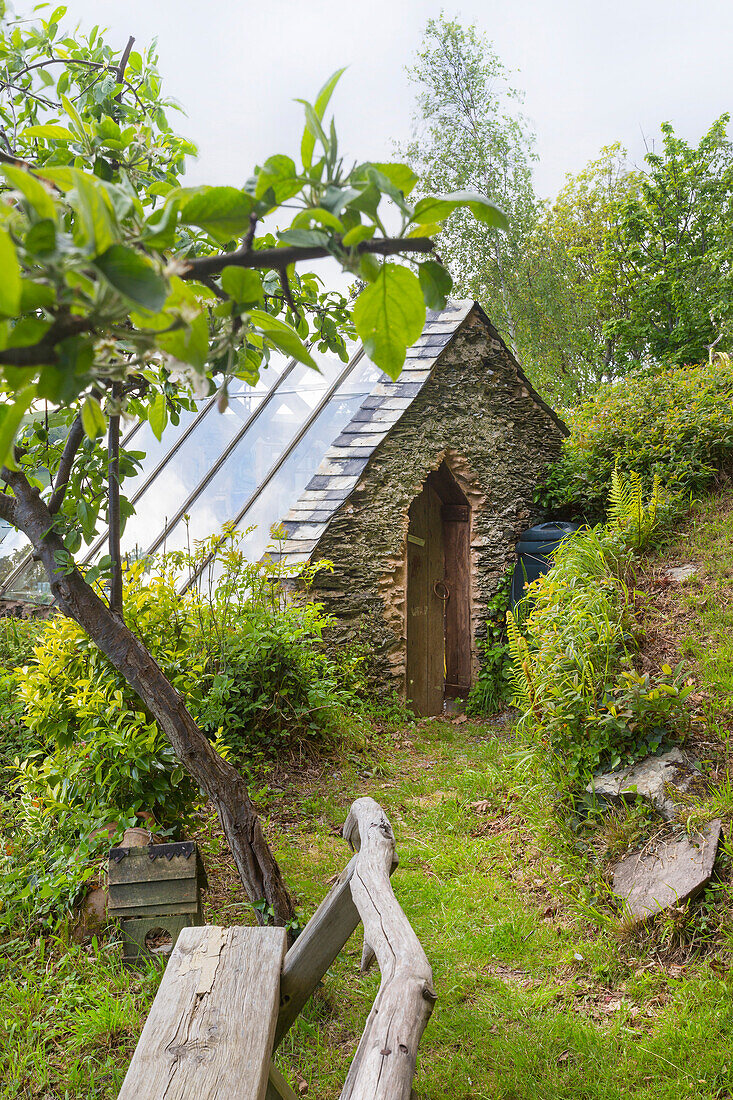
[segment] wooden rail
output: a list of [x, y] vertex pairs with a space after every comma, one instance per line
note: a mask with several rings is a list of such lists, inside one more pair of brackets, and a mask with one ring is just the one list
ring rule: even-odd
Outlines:
[[394, 835], [384, 811], [371, 798], [360, 798], [353, 803], [343, 830], [344, 836], [357, 853], [351, 884], [352, 897], [364, 926], [364, 949], [361, 968], [368, 966], [371, 955], [376, 957], [382, 976], [381, 984], [341, 1094], [341, 1100], [409, 1100], [416, 1062], [417, 1047], [436, 1001], [431, 967], [416, 935], [397, 901], [390, 883], [390, 871], [396, 855]]
[[386, 814], [372, 798], [359, 798], [352, 804], [342, 832], [356, 854], [284, 958], [277, 953], [284, 934], [280, 929], [186, 929], [176, 944], [118, 1100], [282, 1100], [294, 1100], [296, 1095], [269, 1059], [361, 920], [364, 927], [363, 971], [376, 957], [382, 981], [341, 1093], [341, 1100], [410, 1100], [418, 1045], [436, 999], [431, 968], [420, 943], [392, 890], [390, 876], [397, 864], [394, 834]]

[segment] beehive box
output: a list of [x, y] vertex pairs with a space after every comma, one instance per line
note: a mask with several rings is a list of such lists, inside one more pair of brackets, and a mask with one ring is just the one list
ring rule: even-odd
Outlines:
[[[110, 850], [108, 875], [109, 897], [108, 911], [110, 917], [120, 920], [123, 939], [123, 958], [128, 962], [169, 953], [183, 927], [202, 924], [201, 891], [207, 887], [205, 871], [195, 842], [185, 842], [151, 845], [144, 847], [117, 847]], [[170, 945], [146, 946], [146, 938], [157, 929], [170, 934]]]

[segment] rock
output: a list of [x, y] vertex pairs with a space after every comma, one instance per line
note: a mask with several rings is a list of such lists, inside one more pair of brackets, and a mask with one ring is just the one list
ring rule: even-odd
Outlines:
[[664, 576], [674, 581], [681, 582], [688, 579], [697, 573], [698, 567], [692, 564], [687, 564], [677, 567], [670, 567], [664, 571]]
[[[679, 802], [700, 780], [700, 773], [694, 761], [690, 760], [681, 750], [675, 749], [663, 754], [650, 756], [633, 765], [595, 776], [587, 788], [589, 793], [593, 793], [599, 798], [615, 801], [638, 797], [647, 798], [666, 821], [674, 820]], [[679, 794], [679, 799], [674, 797], [675, 792]]]
[[107, 891], [100, 887], [96, 887], [89, 890], [78, 911], [78, 916], [72, 931], [73, 942], [80, 943], [86, 942], [94, 935], [98, 935], [102, 932], [107, 921], [107, 906], [108, 896]]
[[664, 909], [675, 906], [698, 893], [710, 879], [715, 861], [722, 823], [717, 819], [706, 826], [701, 833], [662, 841], [652, 850], [641, 849], [627, 856], [616, 865], [613, 874], [613, 892], [625, 901], [628, 912], [636, 922], [641, 922]]

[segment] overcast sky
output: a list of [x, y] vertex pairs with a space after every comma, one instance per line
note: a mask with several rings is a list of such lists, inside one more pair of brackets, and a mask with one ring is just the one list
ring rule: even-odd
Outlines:
[[[446, 5], [430, 0], [222, 0], [207, 4], [181, 0], [68, 0], [69, 16], [78, 17], [88, 29], [97, 21], [110, 29], [110, 41], [121, 46], [132, 33], [140, 47], [157, 35], [165, 87], [188, 112], [177, 128], [197, 143], [201, 158], [188, 172], [190, 182], [241, 184], [255, 163], [276, 152], [297, 153], [303, 109], [291, 101], [298, 96], [313, 99], [320, 85], [338, 67], [349, 65], [333, 103], [343, 150], [358, 159], [387, 159], [392, 141], [409, 137], [413, 93], [403, 70], [419, 44], [426, 19], [444, 10], [484, 30], [526, 94], [525, 109], [537, 132], [536, 190], [543, 196], [555, 195], [568, 171], [577, 172], [605, 144], [621, 139], [639, 164], [644, 154], [643, 135], [653, 141], [663, 120], [671, 120], [682, 136], [695, 142], [717, 116], [731, 107], [731, 56], [733, 52], [733, 1], [723, 0], [492, 0]], [[32, 5], [16, 0], [16, 11], [26, 13]]]

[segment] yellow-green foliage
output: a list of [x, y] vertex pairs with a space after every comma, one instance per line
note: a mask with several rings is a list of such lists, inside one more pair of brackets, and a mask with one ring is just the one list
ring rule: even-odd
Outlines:
[[693, 367], [641, 372], [615, 384], [602, 387], [594, 398], [565, 415], [573, 431], [564, 444], [562, 456], [550, 469], [541, 498], [552, 507], [569, 506], [589, 518], [604, 517], [614, 469], [625, 475], [635, 470], [647, 492], [651, 491], [655, 475], [664, 483], [667, 495], [685, 500], [709, 483], [718, 469], [733, 457], [733, 362], [718, 357], [714, 362]]
[[690, 689], [681, 688], [680, 675], [665, 669], [655, 681], [633, 669], [634, 615], [624, 578], [631, 556], [618, 529], [599, 527], [581, 530], [561, 543], [554, 556], [554, 567], [530, 586], [525, 600], [507, 617], [515, 704], [522, 710], [522, 725], [538, 734], [549, 750], [560, 774], [572, 783], [583, 782], [598, 765], [616, 766], [657, 749], [681, 721], [681, 703]]

